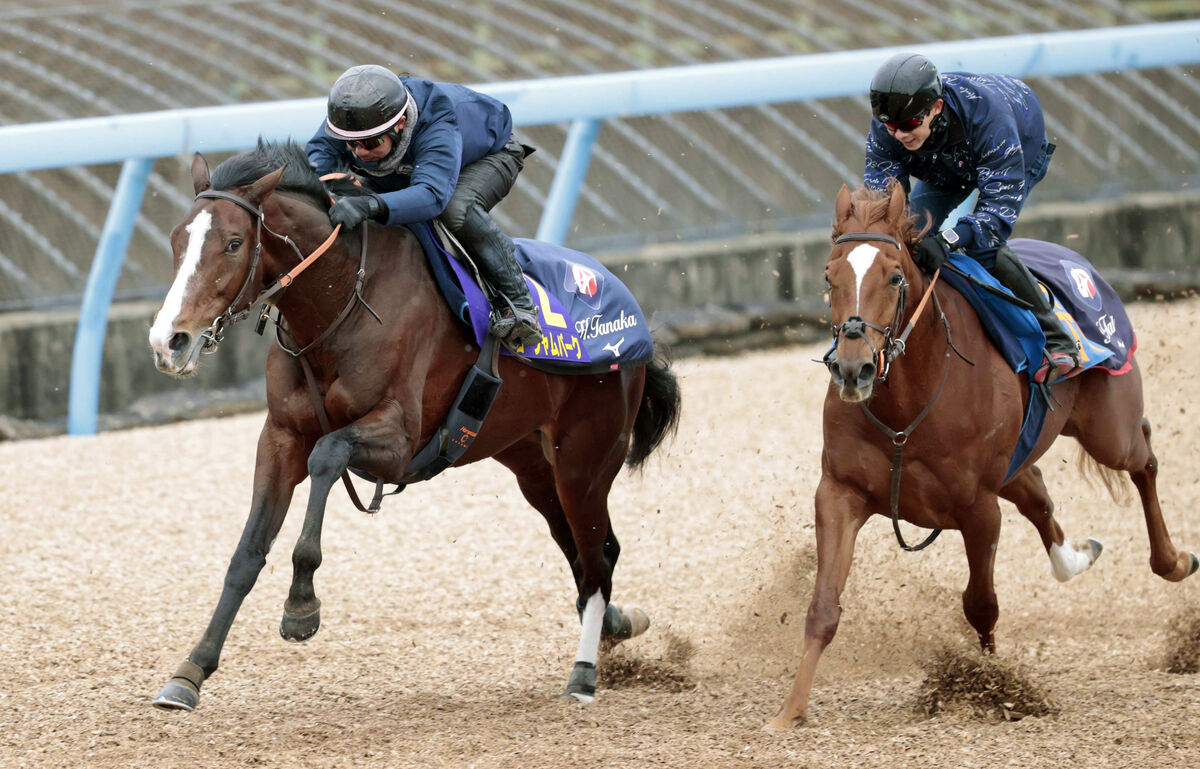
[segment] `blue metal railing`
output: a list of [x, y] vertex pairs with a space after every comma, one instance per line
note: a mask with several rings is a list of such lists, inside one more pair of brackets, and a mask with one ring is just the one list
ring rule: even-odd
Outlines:
[[[607, 119], [860, 95], [880, 63], [895, 52], [918, 48], [942, 69], [1005, 73], [1021, 77], [1053, 77], [1200, 63], [1200, 21], [1177, 22], [980, 39], [916, 46], [894, 47], [607, 74], [483, 84], [472, 86], [509, 104], [518, 126], [570, 122], [567, 140], [537, 232], [538, 238], [562, 243], [574, 211], [601, 122]], [[118, 162], [124, 165], [85, 289], [72, 362], [68, 424], [69, 434], [92, 434], [96, 431], [100, 361], [109, 308], [153, 159], [193, 152], [239, 151], [252, 147], [259, 138], [307, 140], [324, 114], [324, 97], [264, 103], [200, 108], [0, 127], [0, 173]]]

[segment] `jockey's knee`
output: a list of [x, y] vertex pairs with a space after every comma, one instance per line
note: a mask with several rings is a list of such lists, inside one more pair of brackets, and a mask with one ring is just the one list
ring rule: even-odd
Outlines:
[[467, 196], [457, 197], [453, 197], [439, 218], [451, 233], [458, 235], [468, 221], [468, 215], [472, 207], [479, 207], [478, 202]]

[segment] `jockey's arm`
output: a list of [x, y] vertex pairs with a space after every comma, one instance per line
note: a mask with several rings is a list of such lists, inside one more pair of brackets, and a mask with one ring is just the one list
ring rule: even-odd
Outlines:
[[307, 143], [305, 150], [310, 163], [319, 175], [348, 171], [351, 154], [345, 147], [345, 143], [328, 136], [324, 129], [325, 124], [323, 120], [321, 125], [313, 136]]
[[864, 186], [874, 189], [886, 189], [889, 181], [895, 179], [900, 182], [907, 195], [911, 191], [909, 176], [904, 167], [903, 160], [905, 150], [894, 138], [890, 137], [881, 125], [874, 121], [866, 139], [864, 171]]
[[972, 213], [961, 218], [953, 228], [959, 237], [959, 249], [980, 249], [993, 248], [1004, 244], [1010, 237], [1026, 196], [1025, 181], [1025, 160], [1017, 127], [1014, 121], [1008, 120], [1001, 123], [979, 143], [983, 150], [977, 158], [977, 186], [979, 197]]
[[436, 218], [445, 210], [457, 185], [462, 155], [462, 141], [454, 122], [434, 125], [414, 137], [412, 150], [414, 164], [409, 185], [405, 188], [380, 194], [389, 211], [386, 224], [395, 225], [423, 222]]

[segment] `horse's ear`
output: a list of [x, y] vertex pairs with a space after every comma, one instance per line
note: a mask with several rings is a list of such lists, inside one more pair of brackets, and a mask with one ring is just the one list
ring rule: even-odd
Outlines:
[[904, 189], [901, 184], [897, 183], [892, 185], [891, 193], [886, 217], [886, 221], [890, 223], [898, 223], [903, 215], [907, 201], [907, 197]]
[[843, 184], [837, 195], [835, 205], [835, 223], [840, 223], [844, 221], [849, 217], [851, 210], [851, 193], [847, 185]]
[[259, 179], [251, 184], [246, 190], [245, 197], [247, 201], [256, 206], [261, 207], [263, 201], [274, 191], [280, 180], [285, 170], [286, 166], [281, 166], [279, 169]]
[[191, 172], [194, 188], [194, 193], [198, 195], [211, 187], [209, 170], [207, 162], [200, 153], [194, 153], [193, 160], [191, 166]]

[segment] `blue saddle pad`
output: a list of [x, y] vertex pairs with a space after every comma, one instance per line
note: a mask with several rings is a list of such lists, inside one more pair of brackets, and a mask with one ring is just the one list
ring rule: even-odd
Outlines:
[[[532, 366], [557, 373], [580, 374], [612, 371], [625, 366], [643, 365], [653, 360], [654, 346], [644, 315], [628, 288], [592, 256], [560, 246], [535, 240], [515, 238], [516, 254], [532, 297], [539, 308], [539, 320], [546, 338], [534, 349], [519, 348], [515, 353], [503, 347], [501, 353], [526, 358]], [[421, 244], [441, 292], [458, 319], [472, 330], [477, 344], [481, 344], [488, 331], [489, 303], [472, 274], [442, 246], [428, 222], [410, 227]]]
[[[1112, 288], [1083, 256], [1063, 246], [1029, 239], [1012, 239], [1008, 244], [1051, 294], [1058, 317], [1068, 331], [1080, 344], [1081, 371], [1098, 366], [1114, 376], [1125, 373], [1131, 369], [1136, 337], [1123, 305]], [[985, 291], [953, 273], [943, 272], [941, 276], [972, 304], [991, 339], [1015, 373], [1025, 372], [1030, 378], [1042, 360], [1045, 336], [1032, 313]], [[1019, 438], [1005, 478], [1006, 483], [1028, 457], [1037, 443], [1043, 428], [1048, 406], [1043, 388], [1034, 387]], [[953, 254], [950, 263], [977, 280], [1011, 295], [982, 265], [965, 255]]]

